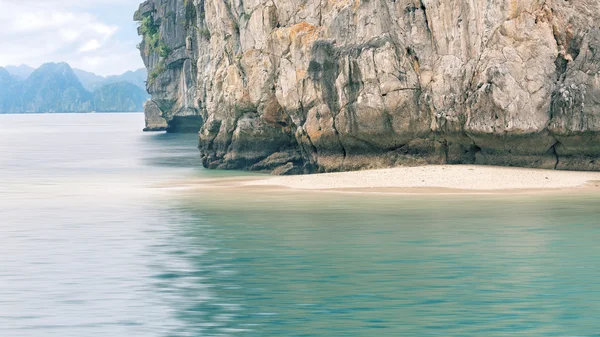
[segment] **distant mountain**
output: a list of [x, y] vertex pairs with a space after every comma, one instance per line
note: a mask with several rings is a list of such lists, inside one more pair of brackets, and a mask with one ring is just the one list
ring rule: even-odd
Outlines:
[[81, 83], [88, 91], [92, 91], [98, 87], [101, 86], [105, 79], [104, 77], [97, 75], [91, 72], [86, 71], [79, 69], [73, 68], [74, 73], [78, 78]]
[[0, 111], [9, 111], [14, 101], [15, 92], [19, 83], [15, 78], [13, 78], [5, 68], [0, 67]]
[[103, 83], [104, 85], [113, 83], [124, 82], [128, 82], [136, 85], [141, 88], [145, 91], [146, 89], [146, 82], [148, 74], [146, 68], [142, 68], [135, 71], [128, 71], [120, 75], [112, 76], [108, 76]]
[[[105, 112], [124, 112], [143, 111], [143, 104], [149, 97], [146, 91], [134, 83], [123, 81], [105, 84], [91, 84], [97, 79], [95, 74], [73, 69], [66, 63], [47, 63], [36, 69], [25, 81], [20, 81], [13, 76], [4, 68], [0, 68], [0, 113], [37, 113], [60, 112], [88, 112], [92, 111]], [[92, 92], [85, 88], [80, 78], [84, 78], [90, 87], [99, 86]], [[135, 72], [127, 72], [125, 77], [130, 79]], [[108, 79], [99, 76], [104, 83]]]
[[7, 87], [12, 85], [17, 82], [5, 68], [1, 67], [0, 68], [0, 89], [4, 89]]
[[[86, 90], [93, 91], [105, 85], [125, 81], [136, 85], [145, 90], [146, 89], [147, 71], [144, 67], [134, 71], [128, 71], [122, 74], [104, 77], [91, 72], [75, 68], [71, 68]], [[26, 65], [21, 65], [19, 66], [8, 66], [4, 67], [9, 74], [16, 80], [25, 81], [36, 69]]]
[[85, 88], [90, 91], [93, 91], [105, 85], [123, 82], [128, 82], [137, 86], [145, 91], [146, 87], [145, 81], [147, 80], [147, 72], [145, 68], [134, 71], [128, 71], [120, 75], [115, 75], [104, 77], [97, 75], [93, 73], [78, 69], [73, 69], [75, 73]]
[[12, 77], [18, 80], [24, 80], [28, 78], [35, 70], [35, 69], [27, 65], [23, 64], [24, 65], [16, 66], [6, 66], [5, 68]]
[[43, 65], [32, 73], [22, 85], [21, 96], [20, 112], [32, 112], [36, 113], [45, 112], [70, 112], [89, 111], [91, 107], [90, 103], [91, 95], [83, 86], [69, 65], [65, 63], [48, 63]]
[[143, 111], [144, 102], [149, 98], [147, 92], [138, 86], [128, 82], [118, 82], [116, 83], [107, 84], [94, 91], [92, 103], [96, 111], [109, 112], [134, 112]]

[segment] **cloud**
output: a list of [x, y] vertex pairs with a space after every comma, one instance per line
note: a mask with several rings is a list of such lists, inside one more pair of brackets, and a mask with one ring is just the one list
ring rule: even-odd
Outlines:
[[91, 39], [82, 46], [79, 50], [80, 53], [84, 52], [88, 52], [92, 51], [97, 50], [101, 47], [101, 43], [97, 40], [95, 39]]
[[135, 45], [140, 40], [135, 31], [135, 24], [131, 20], [135, 8], [139, 5], [139, 0], [64, 0], [60, 1], [50, 0], [0, 0], [0, 46], [3, 50], [0, 54], [0, 65], [13, 65], [26, 64], [36, 67], [44, 63], [65, 61], [75, 67], [105, 75], [121, 73], [127, 70], [136, 69], [143, 66]]

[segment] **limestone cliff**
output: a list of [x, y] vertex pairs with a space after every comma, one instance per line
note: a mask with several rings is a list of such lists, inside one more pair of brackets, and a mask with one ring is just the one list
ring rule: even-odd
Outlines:
[[153, 98], [146, 106], [147, 128], [199, 132], [202, 160], [208, 168], [264, 170], [280, 174], [346, 170], [432, 163], [469, 163], [600, 171], [600, 2], [594, 0], [150, 0], [143, 3], [135, 16], [144, 39], [139, 49], [149, 70], [148, 89]]

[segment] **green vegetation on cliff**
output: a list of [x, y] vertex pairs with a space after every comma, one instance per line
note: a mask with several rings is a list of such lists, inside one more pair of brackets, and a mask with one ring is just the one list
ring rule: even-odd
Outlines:
[[159, 32], [160, 25], [155, 23], [154, 18], [150, 15], [145, 15], [140, 23], [140, 31], [144, 38], [145, 43], [147, 48], [151, 50], [157, 47], [160, 39]]
[[170, 47], [162, 40], [160, 32], [160, 21], [155, 21], [152, 15], [148, 14], [141, 19], [140, 24], [140, 31], [144, 38], [146, 50], [148, 52], [156, 52], [163, 58], [168, 56], [172, 51]]
[[166, 69], [164, 62], [159, 62], [149, 74], [148, 79], [148, 84], [150, 85], [154, 84], [156, 80]]

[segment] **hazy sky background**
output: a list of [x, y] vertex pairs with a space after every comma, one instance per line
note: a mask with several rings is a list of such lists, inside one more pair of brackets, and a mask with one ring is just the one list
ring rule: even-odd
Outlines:
[[67, 62], [73, 67], [104, 75], [118, 74], [144, 67], [135, 45], [142, 40], [137, 34], [137, 25], [133, 20], [133, 14], [143, 0], [0, 0], [0, 66], [26, 64], [33, 67], [37, 67], [46, 62]]

